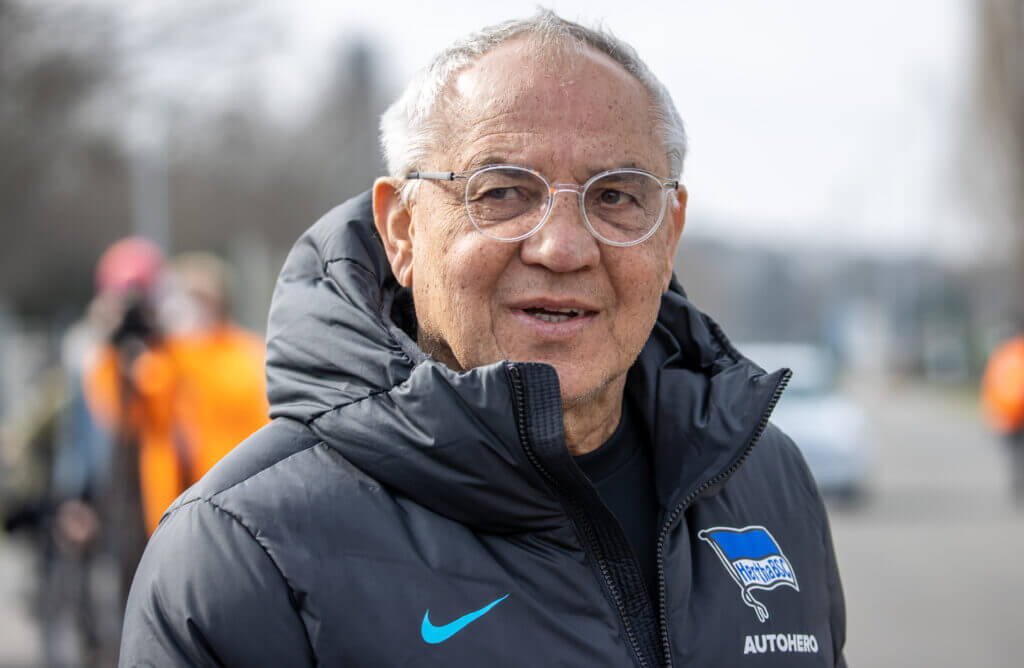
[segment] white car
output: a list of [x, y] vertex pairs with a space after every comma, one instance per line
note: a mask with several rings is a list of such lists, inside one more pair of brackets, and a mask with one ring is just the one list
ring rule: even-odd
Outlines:
[[793, 370], [793, 376], [772, 415], [772, 421], [792, 438], [801, 450], [822, 493], [828, 497], [850, 502], [862, 499], [867, 490], [869, 474], [869, 457], [865, 427], [865, 415], [859, 407], [837, 391], [838, 370], [834, 358], [821, 348], [810, 344], [772, 343], [749, 343], [736, 346], [743, 354], [769, 372], [785, 366]]

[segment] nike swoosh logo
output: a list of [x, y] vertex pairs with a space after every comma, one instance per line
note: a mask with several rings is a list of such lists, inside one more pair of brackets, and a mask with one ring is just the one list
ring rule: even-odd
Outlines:
[[425, 614], [421, 626], [421, 634], [424, 641], [430, 644], [437, 644], [445, 641], [460, 631], [466, 626], [484, 615], [510, 595], [506, 595], [479, 609], [469, 613], [444, 626], [434, 626], [429, 619], [429, 608]]

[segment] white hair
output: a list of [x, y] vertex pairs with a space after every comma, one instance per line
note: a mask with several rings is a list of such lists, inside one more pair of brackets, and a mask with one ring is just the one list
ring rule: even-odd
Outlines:
[[[671, 178], [680, 178], [686, 150], [686, 136], [682, 120], [666, 88], [654, 75], [632, 47], [605, 30], [588, 28], [560, 17], [550, 10], [542, 9], [533, 17], [509, 21], [485, 28], [454, 43], [436, 56], [427, 67], [418, 72], [402, 94], [382, 115], [380, 126], [383, 153], [391, 177], [404, 178], [408, 172], [425, 169], [424, 161], [437, 146], [444, 125], [436, 116], [438, 105], [455, 74], [492, 49], [522, 35], [535, 37], [548, 49], [569, 46], [590, 47], [611, 57], [642, 84], [651, 96], [654, 122], [666, 149]], [[418, 180], [402, 187], [402, 194], [405, 199], [411, 196]]]

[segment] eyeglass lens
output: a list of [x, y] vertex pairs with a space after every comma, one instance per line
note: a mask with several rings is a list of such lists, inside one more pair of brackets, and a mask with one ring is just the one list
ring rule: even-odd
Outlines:
[[[480, 231], [496, 239], [509, 240], [520, 238], [531, 232], [539, 225], [547, 211], [549, 197], [548, 184], [536, 174], [523, 168], [498, 167], [477, 172], [467, 182], [465, 200], [471, 220]], [[659, 221], [665, 205], [664, 189], [657, 179], [647, 174], [634, 172], [613, 172], [590, 183], [584, 193], [584, 213], [593, 230], [603, 239], [616, 243], [628, 243], [644, 237]]]

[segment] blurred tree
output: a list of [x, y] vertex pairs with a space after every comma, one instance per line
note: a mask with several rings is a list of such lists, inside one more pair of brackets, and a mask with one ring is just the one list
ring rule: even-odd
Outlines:
[[274, 121], [261, 111], [256, 90], [241, 94], [215, 119], [208, 119], [195, 126], [178, 130], [180, 140], [175, 142], [172, 171], [175, 230], [195, 244], [218, 246], [244, 230], [265, 235], [272, 244], [292, 244], [297, 235], [327, 210], [367, 188], [384, 169], [377, 142], [377, 123], [386, 101], [375, 54], [364, 41], [356, 40], [343, 47], [333, 72], [314, 108], [288, 124]]
[[92, 104], [112, 73], [111, 37], [115, 27], [109, 11], [94, 7], [40, 7], [10, 0], [0, 0], [0, 227], [5, 242], [0, 246], [0, 282], [4, 294], [21, 312], [38, 313], [71, 296], [82, 297], [89, 289], [89, 282], [58, 280], [79, 265], [92, 261], [83, 259], [96, 244], [97, 230], [114, 227], [126, 217], [123, 170], [111, 135], [103, 132]]
[[334, 70], [321, 105], [315, 112], [304, 134], [304, 153], [319, 177], [315, 182], [313, 196], [317, 208], [323, 211], [368, 188], [376, 176], [383, 174], [384, 166], [378, 143], [378, 123], [389, 97], [382, 85], [377, 56], [367, 40], [356, 38], [343, 44], [335, 60]]
[[93, 264], [104, 247], [137, 229], [141, 210], [153, 202], [138, 202], [138, 154], [154, 131], [165, 138], [162, 174], [169, 174], [172, 200], [163, 215], [171, 217], [170, 251], [206, 247], [226, 252], [243, 231], [288, 243], [321, 212], [311, 193], [319, 172], [305, 155], [311, 113], [302, 128], [268, 121], [260, 64], [279, 50], [282, 42], [271, 11], [240, 0], [184, 0], [168, 5], [145, 4], [117, 7], [103, 3], [36, 3], [29, 0], [0, 0], [0, 232], [0, 298], [22, 314], [47, 319], [59, 310], [74, 313], [91, 296]]
[[287, 122], [275, 121], [262, 111], [257, 90], [240, 91], [233, 103], [214, 119], [202, 119], [192, 126], [178, 128], [171, 153], [171, 206], [174, 231], [179, 248], [214, 248], [234, 260], [247, 293], [236, 296], [241, 320], [250, 327], [263, 328], [278, 266], [297, 237], [327, 210], [371, 186], [374, 178], [382, 173], [383, 165], [377, 141], [377, 122], [387, 100], [376, 53], [362, 40], [354, 39], [342, 45], [331, 75], [313, 108]]
[[[263, 66], [285, 43], [271, 10], [239, 0], [182, 0], [171, 5], [144, 3], [116, 8], [106, 3], [36, 3], [29, 0], [0, 0], [0, 225], [5, 243], [0, 245], [0, 301], [8, 300], [18, 313], [48, 317], [60, 309], [71, 315], [91, 296], [93, 263], [105, 246], [141, 227], [139, 218], [155, 205], [165, 207], [154, 218], [169, 221], [167, 252], [210, 248], [240, 264], [250, 326], [261, 326], [279, 260], [298, 234], [329, 208], [371, 185], [383, 167], [377, 147], [377, 120], [387, 98], [376, 54], [368, 41], [354, 36], [341, 43], [328, 81], [309, 83], [320, 88], [314, 104], [286, 119], [274, 118], [267, 107], [277, 93]], [[146, 157], [166, 195], [140, 202], [138, 153], [156, 151]]]

